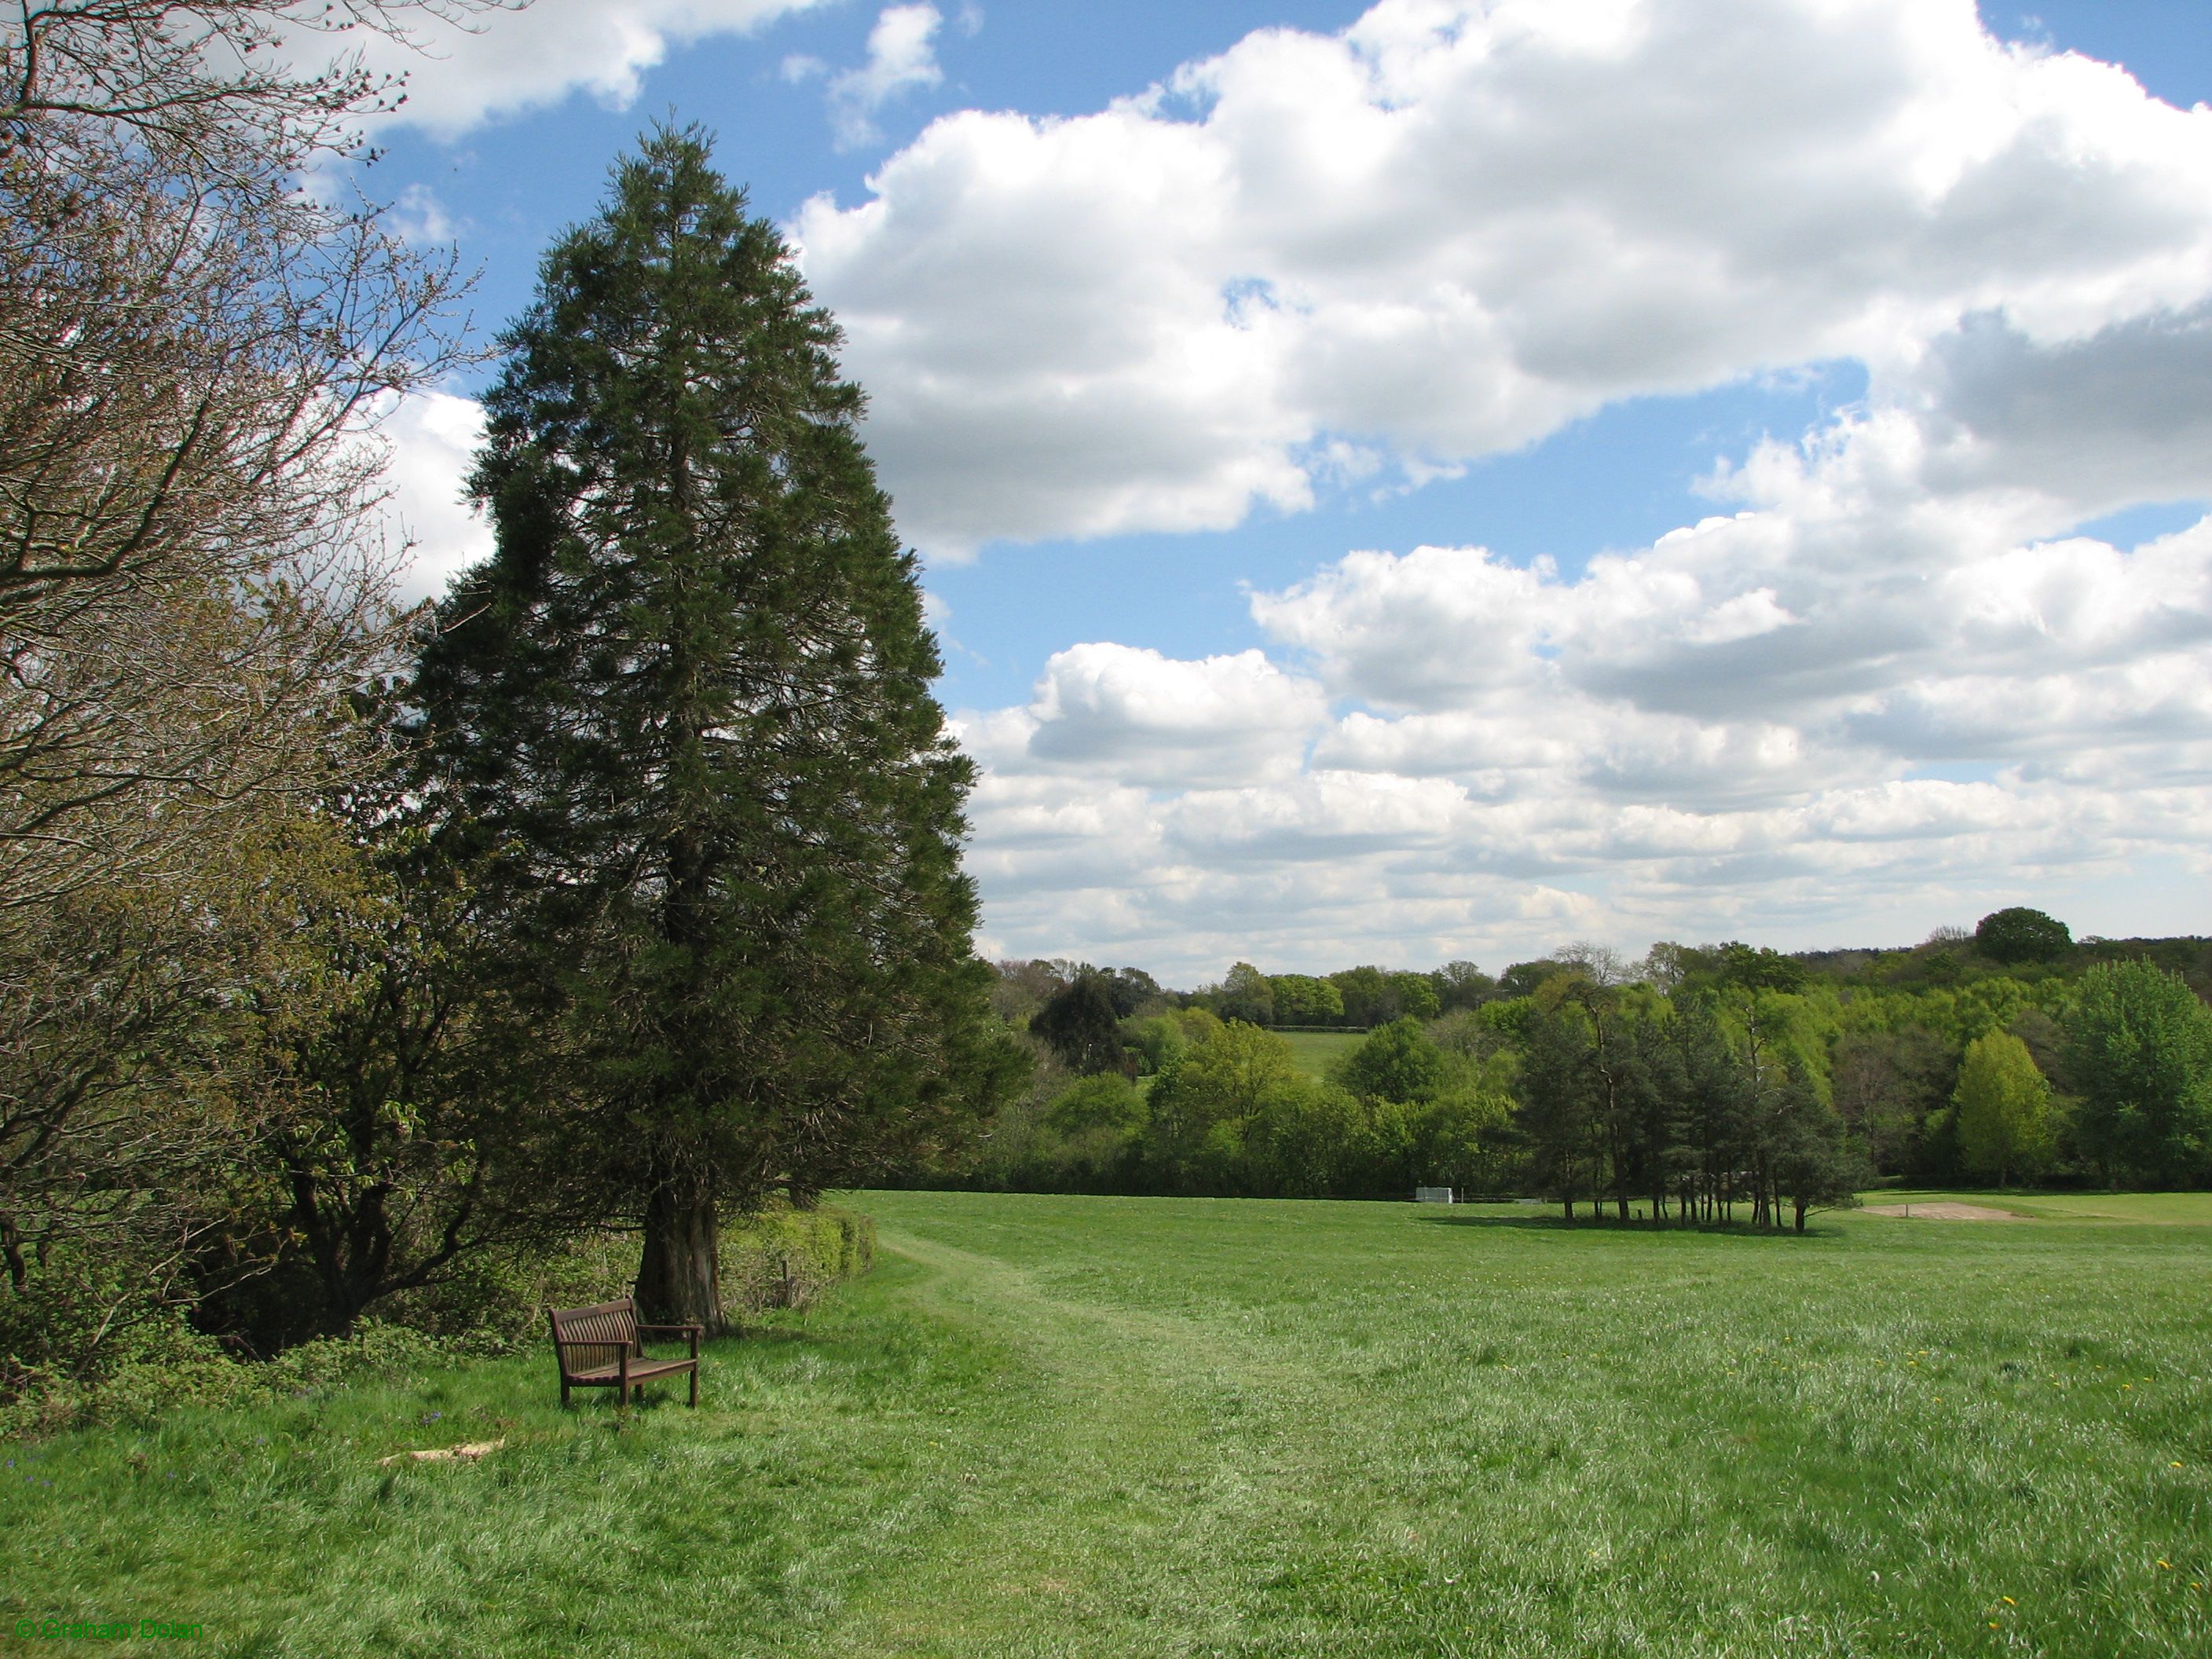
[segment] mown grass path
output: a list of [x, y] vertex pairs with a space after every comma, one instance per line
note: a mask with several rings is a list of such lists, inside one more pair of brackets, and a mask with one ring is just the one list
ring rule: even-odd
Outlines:
[[[620, 1426], [603, 1401], [562, 1413], [542, 1355], [238, 1413], [183, 1413], [152, 1430], [86, 1431], [15, 1449], [0, 1488], [0, 1618], [152, 1614], [204, 1623], [197, 1652], [240, 1655], [1298, 1656], [2180, 1655], [2212, 1650], [2212, 1231], [2185, 1205], [2157, 1205], [2163, 1224], [1832, 1219], [1807, 1239], [1560, 1228], [1526, 1211], [1444, 1213], [1405, 1206], [872, 1193], [853, 1200], [881, 1222], [884, 1265], [815, 1312], [712, 1347], [702, 1410], [660, 1402]], [[476, 1467], [381, 1468], [378, 1456], [498, 1432], [508, 1445]]]
[[867, 1589], [826, 1650], [902, 1652], [955, 1651], [1019, 1654], [1232, 1650], [1239, 1642], [1253, 1557], [1286, 1549], [1316, 1499], [1340, 1484], [1322, 1389], [1309, 1372], [1201, 1320], [1045, 1290], [1033, 1273], [1000, 1260], [893, 1228], [884, 1245], [926, 1270], [914, 1299], [939, 1318], [969, 1326], [1017, 1358], [1032, 1391], [1025, 1410], [981, 1423], [959, 1474], [974, 1500], [913, 1571]]

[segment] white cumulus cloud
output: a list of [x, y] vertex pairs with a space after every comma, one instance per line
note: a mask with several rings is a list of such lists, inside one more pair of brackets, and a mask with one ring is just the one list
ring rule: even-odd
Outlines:
[[830, 76], [827, 94], [833, 128], [839, 149], [859, 149], [880, 141], [874, 116], [902, 92], [939, 85], [944, 78], [934, 52], [934, 41], [944, 19], [933, 4], [917, 3], [891, 6], [881, 12], [867, 39], [867, 57], [860, 66]]
[[[411, 33], [419, 50], [380, 36], [341, 35], [338, 44], [357, 49], [374, 70], [407, 76], [407, 100], [398, 118], [445, 138], [458, 136], [487, 119], [550, 106], [579, 91], [611, 106], [626, 106], [639, 94], [644, 76], [675, 48], [712, 35], [750, 33], [779, 17], [827, 3], [829, 0], [537, 0], [519, 11], [489, 11], [461, 24], [429, 18], [415, 21]], [[334, 37], [307, 30], [298, 36], [297, 52], [303, 61], [327, 57]]]
[[[2002, 44], [1982, 30], [1972, 0], [1385, 0], [1339, 35], [1266, 29], [1142, 95], [1073, 120], [969, 112], [940, 119], [874, 174], [866, 200], [810, 203], [795, 224], [810, 278], [849, 331], [849, 362], [873, 396], [871, 431], [910, 538], [955, 555], [991, 540], [1227, 526], [1261, 504], [1295, 510], [1341, 473], [1344, 456], [1384, 457], [1410, 480], [1534, 440], [1619, 398], [1697, 390], [1788, 366], [1848, 357], [1875, 371], [1877, 402], [1926, 419], [1929, 482], [2005, 482], [2093, 504], [2164, 482], [2168, 495], [2204, 488], [2212, 379], [2191, 371], [2212, 297], [2212, 110], [2175, 111], [2109, 65]], [[2114, 404], [2110, 439], [2068, 450], [2060, 416], [2079, 397]], [[2119, 394], [2155, 361], [2172, 404], [2160, 430]]]
[[483, 409], [475, 400], [434, 390], [413, 395], [399, 403], [384, 419], [379, 433], [389, 448], [386, 478], [391, 490], [381, 514], [386, 539], [394, 547], [410, 544], [410, 555], [399, 577], [401, 592], [407, 600], [439, 598], [459, 572], [489, 556], [494, 544], [489, 526], [463, 499], [463, 484], [483, 434]]
[[[1293, 769], [1278, 747], [1270, 769], [1233, 783], [1188, 771], [1180, 788], [1145, 741], [1095, 745], [1081, 769], [1054, 775], [1031, 754], [1040, 710], [1073, 708], [1048, 697], [974, 724], [1012, 721], [1024, 743], [979, 749], [992, 773], [977, 814], [977, 848], [995, 937], [1037, 954], [1115, 955], [1194, 978], [1239, 957], [1305, 969], [1384, 955], [1408, 963], [1521, 957], [1582, 935], [1639, 950], [1652, 939], [1753, 935], [1771, 943], [1896, 944], [2012, 902], [2097, 904], [2096, 931], [2185, 929], [2212, 857], [2212, 520], [2130, 549], [2084, 536], [2007, 541], [2008, 507], [1957, 496], [1932, 513], [1842, 437], [1816, 433], [1789, 465], [1762, 459], [1774, 498], [1565, 573], [1511, 566], [1478, 547], [1351, 553], [1303, 582], [1250, 601], [1274, 648], [1234, 659], [1241, 684], [1266, 685], [1268, 669], [1318, 689], [1328, 709]], [[1208, 669], [1094, 644], [1090, 659], [1146, 659], [1146, 684], [1170, 688]], [[1048, 799], [1060, 832], [1046, 842], [1012, 832]], [[1221, 731], [1253, 732], [1224, 708]]]

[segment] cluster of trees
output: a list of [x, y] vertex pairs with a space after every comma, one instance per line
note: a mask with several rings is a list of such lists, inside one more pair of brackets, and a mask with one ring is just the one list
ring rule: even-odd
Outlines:
[[1367, 964], [1319, 976], [1292, 974], [1267, 975], [1246, 962], [1234, 964], [1219, 985], [1203, 988], [1193, 1000], [1224, 1018], [1267, 1027], [1367, 1029], [1402, 1018], [1429, 1019], [1457, 1009], [1473, 1006], [1495, 987], [1472, 963], [1455, 961], [1431, 972], [1385, 969]]
[[1410, 1016], [1376, 1029], [1324, 1078], [1307, 1073], [1282, 1036], [1193, 1006], [1142, 1014], [1132, 1021], [1147, 1070], [1133, 1079], [1118, 1066], [1085, 1072], [1071, 1068], [1049, 1049], [1041, 1056], [1036, 1087], [1002, 1111], [990, 1132], [956, 1159], [908, 1172], [910, 1181], [1040, 1190], [1290, 1197], [1393, 1197], [1432, 1178], [1490, 1191], [1506, 1176], [1498, 1133], [1512, 1114], [1509, 1069], [1496, 1043], [1469, 1024], [1438, 1041]]
[[[1428, 976], [1361, 969], [1327, 978], [1263, 975], [1240, 963], [1219, 985], [1170, 993], [1141, 972], [1066, 962], [1001, 963], [996, 1006], [1036, 1053], [1034, 1083], [986, 1136], [951, 1159], [908, 1170], [908, 1179], [1063, 1190], [1402, 1197], [1416, 1183], [1542, 1195], [1596, 1212], [1790, 1225], [1878, 1177], [1938, 1184], [2045, 1181], [2147, 1187], [2212, 1186], [2212, 1018], [2194, 983], [2212, 973], [2203, 939], [2074, 943], [2061, 922], [2018, 908], [1906, 951], [1794, 956], [1741, 944], [1656, 946], [1640, 963], [1588, 945], [1511, 966], [1494, 980], [1461, 963]], [[1417, 985], [1433, 994], [1373, 1028], [1319, 1078], [1299, 1071], [1291, 1041], [1242, 1016], [1349, 982], [1371, 993]], [[1446, 1009], [1437, 981], [1448, 981], [1458, 1006]]]
[[495, 528], [497, 552], [431, 615], [392, 603], [394, 550], [374, 542], [378, 413], [459, 362], [453, 270], [331, 187], [364, 117], [399, 94], [343, 58], [320, 73], [295, 68], [316, 29], [403, 29], [410, 1], [58, 0], [0, 25], [0, 1327], [11, 1376], [90, 1365], [131, 1321], [178, 1309], [261, 1346], [344, 1328], [385, 1297], [437, 1282], [472, 1257], [592, 1227], [641, 1236], [640, 1297], [656, 1316], [718, 1322], [717, 1223], [776, 1191], [801, 1199], [930, 1149], [1023, 1080], [1026, 1054], [988, 1016], [991, 974], [969, 949], [975, 898], [957, 863], [969, 769], [944, 733], [916, 582], [858, 440], [859, 392], [836, 375], [835, 325], [811, 303], [775, 232], [715, 174], [699, 133], [660, 131], [617, 170], [605, 209], [548, 254], [536, 304], [507, 335], [471, 490]]

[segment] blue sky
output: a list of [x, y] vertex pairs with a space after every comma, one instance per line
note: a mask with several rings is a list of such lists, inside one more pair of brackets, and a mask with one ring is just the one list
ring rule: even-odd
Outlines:
[[[926, 567], [949, 666], [939, 693], [987, 774], [973, 809], [987, 950], [1133, 963], [1188, 984], [1246, 957], [1277, 971], [1470, 957], [1490, 968], [1578, 939], [1638, 952], [1656, 938], [1816, 945], [1905, 943], [2007, 902], [2039, 903], [2085, 933], [2207, 931], [2212, 445], [2212, 22], [2179, 0], [1989, 8], [1933, 0], [1386, 0], [1381, 4], [857, 4], [847, 0], [543, 0], [436, 46], [370, 183], [481, 270], [478, 319], [494, 328], [526, 303], [543, 246], [598, 203], [609, 164], [652, 118], [697, 119], [849, 330], [848, 367], [872, 395], [869, 441]], [[460, 382], [392, 423], [423, 587], [483, 547], [451, 501], [477, 387]]]

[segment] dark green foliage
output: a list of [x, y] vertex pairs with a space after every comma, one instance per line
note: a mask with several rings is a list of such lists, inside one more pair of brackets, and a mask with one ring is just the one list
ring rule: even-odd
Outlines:
[[1948, 1109], [1961, 1057], [1959, 1047], [1917, 1023], [1893, 1028], [1849, 1030], [1838, 1036], [1831, 1060], [1834, 1104], [1850, 1131], [1859, 1138], [1878, 1172], [1943, 1182], [1957, 1174], [1948, 1162], [1932, 1161], [1923, 1142], [1923, 1127], [1934, 1115]]
[[1107, 990], [1117, 1018], [1128, 1018], [1165, 1005], [1166, 994], [1149, 973], [1137, 968], [1127, 966], [1103, 971], [1100, 976]]
[[1072, 1138], [1100, 1133], [1118, 1136], [1128, 1136], [1141, 1128], [1148, 1115], [1144, 1098], [1131, 1082], [1118, 1073], [1108, 1073], [1080, 1078], [1054, 1097], [1047, 1112], [1047, 1121], [1059, 1133]]
[[1029, 1030], [1048, 1044], [1060, 1061], [1074, 1073], [1085, 1073], [1119, 1070], [1123, 1060], [1120, 1021], [1106, 976], [1087, 970], [1055, 994], [1030, 1018]]
[[1547, 980], [1570, 970], [1566, 965], [1547, 957], [1510, 964], [1498, 979], [1496, 988], [1500, 996], [1510, 999], [1530, 995]]
[[475, 871], [452, 861], [465, 837], [435, 842], [396, 775], [380, 773], [331, 796], [325, 809], [359, 854], [357, 878], [306, 890], [289, 920], [320, 943], [327, 1011], [313, 1025], [280, 1032], [270, 1062], [282, 1075], [281, 1105], [264, 1121], [246, 1165], [266, 1182], [270, 1202], [261, 1219], [274, 1269], [210, 1295], [196, 1315], [201, 1328], [242, 1335], [260, 1352], [305, 1337], [346, 1334], [362, 1315], [392, 1295], [441, 1285], [484, 1252], [550, 1248], [592, 1217], [590, 1184], [538, 1158], [545, 1097], [521, 1085], [535, 1035], [490, 968], [507, 946]]
[[1361, 966], [1334, 973], [1326, 976], [1337, 989], [1343, 1011], [1344, 1024], [1354, 1029], [1367, 1029], [1395, 1016], [1395, 1010], [1390, 1004], [1390, 987], [1382, 969], [1372, 966]]
[[1343, 1089], [1301, 1074], [1272, 1085], [1243, 1129], [1240, 1187], [1255, 1196], [1320, 1198], [1355, 1188], [1373, 1157], [1372, 1117]]
[[2008, 964], [2053, 960], [2063, 957], [2073, 946], [2069, 927], [2038, 909], [2015, 906], [1985, 915], [1976, 927], [1974, 939], [1977, 951], [1995, 961]]
[[1729, 942], [1714, 948], [1711, 954], [1716, 960], [1715, 978], [1719, 984], [1747, 991], [1767, 990], [1793, 992], [1803, 988], [1808, 975], [1802, 963], [1767, 947], [1754, 948], [1739, 942]]
[[1570, 1219], [1580, 1198], [1595, 1195], [1596, 1103], [1594, 1072], [1595, 1038], [1582, 1009], [1555, 999], [1533, 1012], [1524, 1030], [1518, 1089], [1517, 1128], [1527, 1152], [1528, 1179], [1537, 1194], [1560, 1203]]
[[[1775, 1126], [1771, 1164], [1775, 1200], [1790, 1203], [1796, 1231], [1804, 1233], [1808, 1212], [1814, 1209], [1856, 1206], [1857, 1191], [1871, 1179], [1872, 1170], [1860, 1146], [1849, 1137], [1840, 1119], [1820, 1097], [1810, 1079], [1793, 1070], [1784, 1085], [1780, 1114]], [[1778, 1214], [1769, 1218], [1778, 1226]]]
[[1273, 988], [1269, 978], [1249, 963], [1239, 962], [1231, 966], [1221, 986], [1218, 1012], [1223, 1019], [1242, 1021], [1259, 1027], [1273, 1024], [1276, 1020]]
[[1478, 1006], [1496, 987], [1497, 982], [1471, 962], [1457, 958], [1435, 971], [1431, 976], [1437, 994], [1440, 1012], [1446, 1013]]
[[548, 1060], [573, 1088], [572, 1152], [605, 1178], [610, 1206], [645, 1225], [639, 1297], [656, 1316], [714, 1319], [714, 1218], [780, 1188], [801, 1196], [857, 1177], [946, 1136], [1006, 1083], [1014, 1059], [983, 1023], [989, 972], [968, 949], [975, 899], [957, 864], [962, 802], [973, 772], [946, 737], [928, 684], [939, 667], [915, 579], [857, 436], [860, 393], [837, 376], [835, 325], [811, 304], [776, 232], [714, 173], [697, 132], [659, 131], [617, 169], [606, 208], [548, 253], [533, 307], [509, 332], [471, 489], [492, 517], [498, 550], [444, 605], [415, 686], [434, 758], [424, 787], [503, 858], [501, 900], [513, 916], [514, 992], [546, 1024]]

